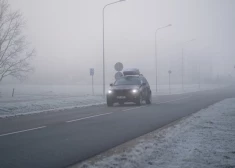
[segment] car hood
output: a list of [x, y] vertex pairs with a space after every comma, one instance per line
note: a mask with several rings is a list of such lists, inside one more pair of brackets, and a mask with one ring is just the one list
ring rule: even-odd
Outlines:
[[117, 86], [112, 86], [111, 89], [116, 90], [125, 90], [134, 89], [138, 89], [141, 87], [138, 85], [119, 85]]

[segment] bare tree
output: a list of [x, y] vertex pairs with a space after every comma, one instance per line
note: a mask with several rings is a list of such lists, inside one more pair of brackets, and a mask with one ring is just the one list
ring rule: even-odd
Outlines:
[[7, 0], [0, 0], [0, 83], [6, 76], [11, 76], [21, 80], [25, 78], [29, 72], [33, 70], [33, 69], [30, 64], [30, 59], [34, 54], [35, 53], [34, 49], [30, 51], [29, 43], [27, 42], [25, 37], [23, 33], [23, 29], [25, 25], [25, 23], [21, 13], [18, 11], [12, 12], [9, 5]]

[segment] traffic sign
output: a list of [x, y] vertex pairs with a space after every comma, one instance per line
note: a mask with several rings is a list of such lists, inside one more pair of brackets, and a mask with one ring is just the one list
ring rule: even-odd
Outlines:
[[167, 72], [170, 74], [173, 72], [170, 70]]
[[123, 70], [123, 64], [121, 62], [117, 62], [114, 67], [116, 71], [118, 71], [119, 72]]
[[115, 74], [115, 78], [116, 80], [123, 76], [122, 72], [118, 72]]
[[90, 76], [94, 76], [94, 68], [90, 68]]

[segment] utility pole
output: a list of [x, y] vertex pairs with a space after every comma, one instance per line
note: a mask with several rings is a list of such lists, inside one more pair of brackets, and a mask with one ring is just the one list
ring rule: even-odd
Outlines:
[[184, 91], [184, 49], [182, 47], [182, 91]]
[[156, 81], [156, 94], [158, 90], [158, 61], [157, 46], [157, 34], [160, 29], [162, 29], [172, 26], [170, 23], [169, 25], [167, 25], [163, 27], [158, 28], [155, 32], [155, 63], [156, 75], [155, 73], [156, 77], [155, 79]]
[[[182, 91], [184, 91], [184, 72], [185, 74], [184, 65], [184, 45], [182, 48]], [[185, 42], [184, 44], [186, 44], [190, 42], [194, 41], [197, 39], [192, 39], [190, 40]]]
[[94, 78], [93, 80], [94, 74], [94, 68], [90, 68], [90, 75], [92, 79], [92, 95], [94, 95]]
[[126, 0], [118, 0], [120, 1], [116, 1], [108, 4], [103, 7], [102, 17], [103, 23], [103, 97], [105, 97], [105, 84], [106, 86], [105, 79], [105, 11], [106, 7], [117, 3], [125, 1]]
[[200, 64], [198, 65], [198, 69], [199, 81], [199, 91], [201, 87], [201, 79], [200, 68]]
[[168, 71], [169, 77], [169, 94], [171, 94], [171, 75], [172, 71], [170, 70]]

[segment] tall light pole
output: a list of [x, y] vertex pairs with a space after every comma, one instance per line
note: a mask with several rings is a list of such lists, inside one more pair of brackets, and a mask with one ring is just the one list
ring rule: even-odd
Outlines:
[[171, 94], [171, 75], [172, 71], [170, 70], [168, 71], [169, 77], [169, 94]]
[[193, 40], [186, 41], [183, 46], [182, 49], [182, 90], [184, 90], [184, 45], [185, 45], [191, 42], [197, 40], [195, 39], [191, 39]]
[[199, 62], [198, 67], [198, 81], [199, 91], [201, 87], [201, 67]]
[[[201, 87], [201, 62], [199, 58], [198, 61], [198, 81], [199, 91]], [[208, 46], [203, 48], [199, 51], [199, 53], [205, 50], [206, 49], [210, 48]], [[210, 64], [210, 75], [212, 72], [212, 64]]]
[[157, 50], [157, 34], [158, 30], [166, 28], [172, 26], [170, 23], [169, 25], [162, 27], [158, 28], [155, 33], [155, 56], [156, 62], [155, 60], [156, 64], [155, 62], [156, 74], [156, 93], [158, 90], [158, 85], [157, 87], [158, 83], [158, 65]]
[[120, 1], [116, 1], [108, 4], [103, 7], [103, 95], [105, 98], [105, 14], [104, 16], [106, 7], [120, 2], [124, 1], [126, 0], [118, 0]]
[[[198, 54], [199, 53], [203, 51], [205, 51], [203, 50], [210, 48], [207, 46], [205, 47], [204, 47], [195, 53], [194, 53], [197, 58], [196, 60], [197, 62], [196, 66], [197, 64], [196, 68], [197, 72], [196, 70], [198, 77], [197, 75], [198, 79], [198, 87], [200, 90], [201, 84], [201, 64], [200, 57], [197, 56]], [[209, 68], [212, 69], [212, 68], [213, 67]]]
[[235, 64], [233, 68], [234, 68], [235, 71]]

